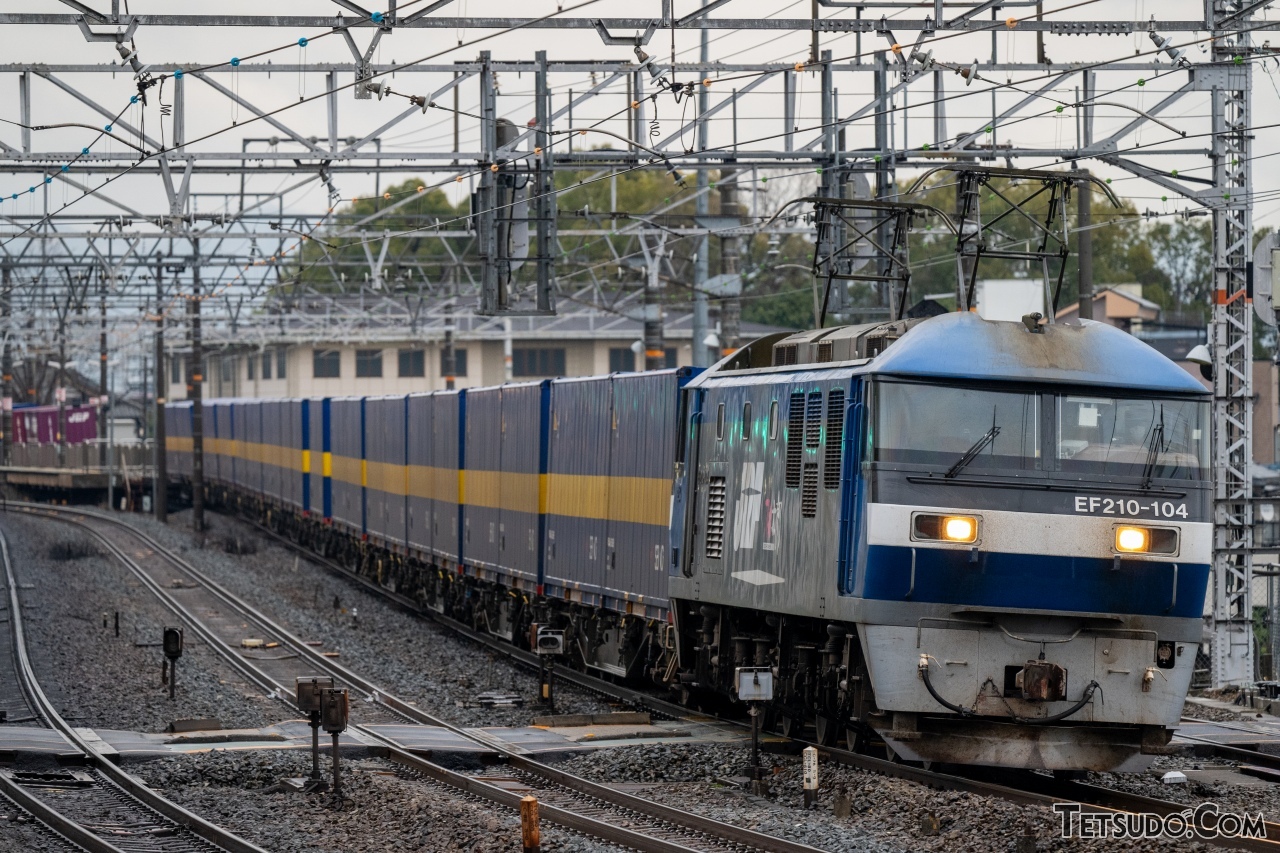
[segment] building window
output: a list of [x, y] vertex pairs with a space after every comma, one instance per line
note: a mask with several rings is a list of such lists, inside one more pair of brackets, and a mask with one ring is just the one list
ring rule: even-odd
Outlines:
[[263, 351], [261, 358], [261, 379], [269, 381], [272, 377], [272, 356], [268, 351]]
[[247, 380], [252, 381], [255, 379], [256, 368], [257, 360], [256, 356], [250, 355], [246, 357], [247, 370], [246, 375]]
[[356, 378], [382, 378], [382, 350], [356, 350]]
[[170, 355], [170, 380], [171, 384], [183, 384], [183, 361], [182, 357], [175, 355]]
[[609, 348], [609, 372], [633, 372], [635, 369], [636, 355], [630, 347], [623, 348]]
[[515, 348], [513, 352], [513, 376], [522, 377], [556, 377], [565, 375], [565, 348]]
[[276, 374], [278, 379], [285, 379], [287, 375], [287, 350], [282, 347], [277, 350], [277, 369]]
[[677, 350], [673, 347], [664, 348], [664, 367], [670, 369], [678, 368], [677, 355]]
[[340, 350], [313, 350], [313, 359], [314, 378], [340, 378]]
[[232, 382], [234, 375], [234, 358], [222, 358], [219, 365], [220, 371], [220, 381], [225, 382]]
[[[466, 377], [468, 374], [468, 366], [467, 349], [454, 347], [454, 377]], [[440, 362], [440, 375], [443, 377], [448, 377], [447, 368], [442, 348]]]
[[398, 351], [398, 377], [403, 378], [421, 378], [425, 376], [425, 352], [421, 350], [403, 350]]

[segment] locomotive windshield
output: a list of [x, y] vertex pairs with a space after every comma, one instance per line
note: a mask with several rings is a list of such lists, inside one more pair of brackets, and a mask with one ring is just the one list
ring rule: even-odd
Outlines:
[[1207, 477], [1209, 448], [1208, 403], [1200, 400], [1105, 397], [1070, 393], [1038, 393], [890, 382], [877, 383], [872, 441], [876, 462], [928, 467], [953, 476], [986, 470], [1039, 471], [1048, 468], [1072, 475], [1193, 480]]
[[965, 469], [970, 471], [983, 468], [1035, 470], [1041, 468], [1039, 395], [941, 386], [891, 383], [880, 383], [877, 397], [876, 460], [884, 462], [941, 466], [951, 470], [965, 460]]

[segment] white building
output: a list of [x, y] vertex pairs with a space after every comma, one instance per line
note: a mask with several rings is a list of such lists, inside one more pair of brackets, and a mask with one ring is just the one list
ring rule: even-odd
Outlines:
[[[446, 327], [454, 325], [455, 387], [465, 388], [560, 376], [577, 376], [644, 369], [639, 293], [608, 307], [562, 302], [556, 316], [481, 317], [456, 300], [428, 299], [409, 310], [403, 301], [387, 297], [309, 297], [271, 324], [257, 318], [249, 331], [217, 330], [208, 336], [204, 390], [205, 397], [266, 397], [373, 396], [445, 389], [443, 349]], [[692, 365], [692, 314], [667, 312], [663, 324], [667, 367]], [[169, 357], [169, 399], [185, 399], [187, 353], [177, 351]], [[741, 338], [745, 341], [776, 330], [772, 328], [743, 322]], [[449, 315], [449, 304], [458, 305], [457, 314]]]

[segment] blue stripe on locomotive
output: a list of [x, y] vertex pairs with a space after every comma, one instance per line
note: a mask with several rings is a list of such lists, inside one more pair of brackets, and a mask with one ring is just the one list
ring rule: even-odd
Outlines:
[[[1201, 616], [1210, 568], [1209, 564], [1178, 564], [1129, 560], [1116, 569], [1111, 559], [987, 552], [979, 552], [977, 562], [971, 564], [969, 551], [877, 545], [867, 547], [860, 596], [869, 599], [1024, 609], [1116, 613], [1194, 618]], [[915, 554], [914, 586], [912, 590], [912, 550]]]

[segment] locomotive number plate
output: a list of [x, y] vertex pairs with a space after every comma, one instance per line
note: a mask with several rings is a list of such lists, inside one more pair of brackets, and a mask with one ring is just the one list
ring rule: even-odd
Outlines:
[[1074, 510], [1078, 513], [1101, 515], [1112, 515], [1130, 517], [1179, 518], [1188, 519], [1188, 511], [1186, 503], [1176, 503], [1169, 501], [1106, 498], [1087, 496], [1076, 496], [1074, 500]]

